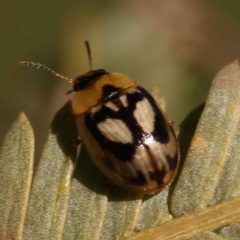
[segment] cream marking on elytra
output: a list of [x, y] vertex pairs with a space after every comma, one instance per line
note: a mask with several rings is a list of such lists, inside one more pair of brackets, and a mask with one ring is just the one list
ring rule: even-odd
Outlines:
[[105, 106], [112, 110], [116, 112], [120, 110], [119, 109], [113, 102], [109, 101], [110, 102], [105, 103]]
[[134, 160], [135, 168], [141, 171], [144, 175], [147, 182], [152, 181], [149, 178], [149, 171], [154, 171], [153, 166], [152, 168], [151, 162], [149, 158], [149, 153], [148, 155], [147, 151], [144, 146], [140, 145], [141, 146], [138, 146], [135, 152], [135, 154], [133, 158]]
[[127, 89], [127, 93], [131, 94], [136, 92], [140, 92], [139, 89], [138, 89], [134, 87], [129, 87], [131, 88]]
[[151, 155], [154, 159], [154, 161], [158, 167], [160, 169], [164, 169], [162, 168], [169, 169], [169, 165], [166, 156], [166, 152], [160, 143], [156, 141], [153, 141], [152, 143], [148, 145], [150, 152], [151, 150]]
[[[165, 152], [167, 152], [170, 156], [172, 152], [173, 156], [178, 150], [177, 144], [173, 141], [169, 141], [169, 143], [165, 145]], [[169, 131], [169, 135], [170, 139], [174, 139], [174, 137], [173, 133]]]
[[[106, 120], [97, 124], [98, 129], [99, 129], [104, 136], [108, 139], [115, 142], [120, 142], [125, 144], [128, 143], [132, 143], [133, 141], [133, 137], [131, 132], [123, 121], [121, 120], [107, 118]], [[118, 129], [118, 131], [115, 130]]]
[[145, 97], [142, 101], [137, 102], [136, 107], [133, 114], [139, 125], [142, 127], [143, 131], [148, 132], [153, 132], [154, 130], [155, 115], [149, 102]]
[[[174, 157], [175, 154], [178, 150], [177, 146], [173, 141], [169, 141], [169, 143], [163, 146], [163, 145], [156, 141], [155, 141], [151, 143], [153, 144], [149, 144], [149, 147], [151, 151], [153, 158], [154, 156], [155, 161], [162, 170], [163, 166], [167, 171], [170, 170], [169, 162], [168, 161], [167, 156]], [[174, 137], [172, 133], [170, 131], [169, 133], [170, 139], [171, 139]]]
[[102, 104], [98, 104], [94, 106], [89, 109], [89, 111], [91, 114], [92, 115], [96, 114], [95, 113], [100, 111], [102, 107]]
[[122, 95], [121, 97], [120, 95], [120, 100], [125, 108], [126, 107], [128, 106], [127, 97], [126, 95]]

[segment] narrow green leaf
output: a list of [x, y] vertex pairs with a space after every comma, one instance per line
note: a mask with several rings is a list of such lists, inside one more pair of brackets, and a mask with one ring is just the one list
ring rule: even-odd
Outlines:
[[29, 194], [31, 182], [33, 167], [34, 143], [34, 135], [30, 124], [24, 113], [21, 113], [17, 120], [12, 125], [5, 138], [0, 155], [0, 199], [0, 239], [22, 239], [23, 226], [24, 222]]
[[71, 184], [71, 188], [69, 200], [68, 211], [63, 233], [62, 239], [71, 240], [83, 240], [88, 239], [95, 240], [99, 239], [100, 229], [101, 231], [104, 216], [106, 211], [107, 203], [107, 195], [108, 191], [105, 178], [98, 170], [86, 152], [85, 148], [82, 147], [80, 156], [77, 164], [75, 173]]
[[[232, 198], [233, 197], [240, 196], [240, 163], [239, 165], [240, 157], [240, 122], [238, 122], [238, 125], [235, 134], [233, 134], [231, 141], [227, 150], [225, 158], [226, 158], [223, 168], [221, 172], [220, 177], [217, 188], [216, 189], [214, 197], [211, 202], [211, 204], [215, 204], [219, 202], [228, 200]], [[240, 109], [236, 110], [240, 112]]]
[[62, 232], [67, 212], [67, 208], [70, 185], [70, 180], [73, 172], [76, 150], [71, 141], [73, 139], [77, 137], [76, 132], [75, 122], [70, 118], [69, 113], [72, 111], [68, 103], [56, 115], [51, 127], [47, 142], [44, 148], [43, 154], [40, 161], [35, 178], [34, 179], [27, 211], [24, 232], [24, 239], [61, 239]]
[[103, 240], [122, 239], [132, 234], [136, 224], [138, 215], [140, 209], [142, 196], [137, 194], [130, 193], [116, 187], [111, 189], [109, 196], [109, 200], [105, 217], [100, 237]]
[[136, 227], [136, 231], [141, 231], [148, 228], [154, 227], [161, 223], [163, 223], [172, 219], [172, 215], [169, 213], [168, 206], [168, 202], [169, 186], [162, 191], [154, 196], [150, 195], [146, 195], [143, 199], [143, 200], [137, 222]]
[[[227, 66], [220, 71], [215, 78], [212, 84], [208, 98], [194, 136], [183, 168], [174, 190], [171, 205], [171, 211], [176, 216], [202, 208], [206, 207], [210, 202], [214, 195], [215, 190], [219, 180], [221, 171], [228, 158], [229, 151], [233, 148], [231, 147], [238, 148], [239, 137], [237, 137], [236, 133], [238, 129], [240, 117], [240, 70], [238, 62], [236, 60], [235, 62]], [[235, 156], [237, 161], [237, 149], [235, 149], [234, 153], [231, 157]], [[236, 137], [238, 140], [234, 140]], [[233, 147], [233, 141], [235, 142]]]

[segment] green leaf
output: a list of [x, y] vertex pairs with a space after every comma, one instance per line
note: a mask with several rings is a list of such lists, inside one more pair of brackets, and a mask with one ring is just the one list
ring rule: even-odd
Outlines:
[[139, 195], [127, 192], [116, 187], [111, 189], [109, 197], [109, 201], [107, 206], [107, 210], [105, 216], [101, 232], [100, 239], [105, 240], [118, 239], [122, 239], [132, 234], [135, 227], [140, 206], [141, 206], [141, 195]]
[[105, 180], [103, 176], [98, 170], [89, 157], [84, 148], [83, 148], [77, 163], [76, 170], [72, 180], [71, 189], [69, 198], [68, 211], [63, 233], [63, 239], [99, 239], [100, 232], [102, 227], [104, 216], [107, 206], [107, 197], [108, 191]]
[[154, 227], [161, 223], [163, 223], [172, 219], [172, 215], [169, 213], [168, 206], [168, 202], [169, 186], [162, 191], [154, 196], [150, 195], [151, 196], [147, 195], [143, 198], [143, 201], [141, 205], [140, 212], [137, 221], [136, 227], [136, 231], [141, 231], [148, 228]]
[[26, 211], [31, 182], [33, 167], [34, 143], [34, 135], [30, 124], [24, 113], [21, 113], [17, 120], [12, 125], [5, 138], [0, 155], [0, 199], [0, 239], [21, 239]]
[[191, 143], [184, 165], [175, 187], [171, 201], [171, 210], [174, 215], [177, 216], [206, 207], [211, 201], [216, 202], [228, 199], [235, 196], [239, 196], [240, 190], [240, 176], [239, 153], [240, 137], [239, 133], [240, 125], [240, 72], [239, 63], [236, 61], [221, 70], [217, 75], [213, 81], [207, 101]]
[[76, 138], [76, 129], [69, 116], [71, 109], [68, 103], [65, 107], [58, 112], [52, 124], [49, 134], [36, 174], [34, 178], [27, 210], [24, 232], [24, 239], [59, 239], [61, 236], [67, 212], [69, 194], [71, 177], [73, 172], [76, 153], [76, 150], [73, 146], [71, 140]]

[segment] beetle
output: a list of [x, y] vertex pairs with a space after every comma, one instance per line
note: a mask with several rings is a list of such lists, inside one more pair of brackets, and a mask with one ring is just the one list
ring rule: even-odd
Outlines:
[[77, 92], [72, 100], [72, 107], [77, 123], [78, 132], [92, 159], [101, 172], [115, 184], [129, 191], [146, 194], [158, 192], [171, 183], [175, 176], [177, 171], [180, 155], [177, 140], [171, 124], [166, 118], [164, 113], [152, 96], [143, 88], [136, 83], [132, 78], [120, 73], [110, 73], [103, 69], [92, 70], [92, 61], [90, 47], [88, 41], [85, 41], [90, 65], [90, 71], [77, 77], [74, 79], [70, 79], [39, 63], [29, 62], [20, 62], [21, 65], [33, 66], [37, 68], [42, 68], [65, 80], [73, 84], [73, 88], [70, 92]]

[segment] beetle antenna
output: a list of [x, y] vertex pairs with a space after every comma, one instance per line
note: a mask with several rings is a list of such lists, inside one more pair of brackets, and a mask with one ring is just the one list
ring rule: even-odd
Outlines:
[[33, 67], [37, 69], [40, 69], [41, 68], [47, 71], [48, 71], [57, 77], [58, 77], [65, 80], [70, 83], [73, 83], [74, 81], [74, 80], [67, 77], [65, 77], [56, 72], [52, 69], [40, 63], [36, 63], [31, 61], [23, 61], [19, 63], [20, 65], [24, 66], [28, 66]]
[[85, 42], [86, 49], [87, 47], [87, 52], [89, 60], [90, 66], [90, 70], [92, 70], [92, 59], [90, 45], [87, 39]]

